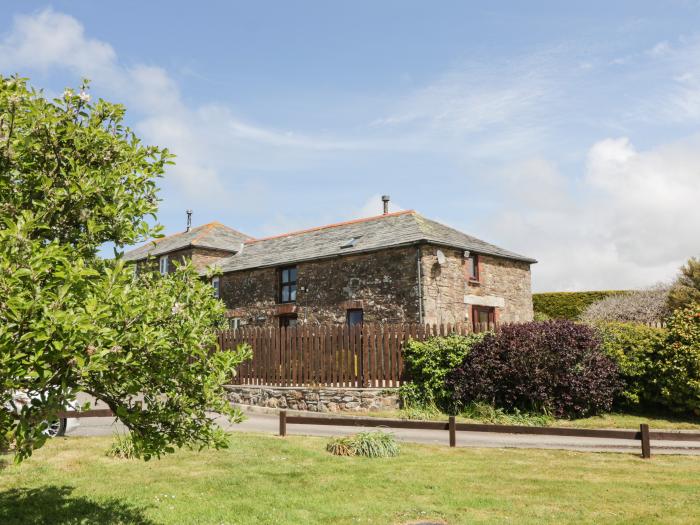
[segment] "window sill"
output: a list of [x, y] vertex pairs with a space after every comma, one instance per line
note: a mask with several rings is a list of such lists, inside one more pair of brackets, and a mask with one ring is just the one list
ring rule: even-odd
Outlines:
[[480, 284], [482, 283], [478, 280], [474, 279], [469, 279], [468, 282], [469, 285], [478, 286], [482, 285]]

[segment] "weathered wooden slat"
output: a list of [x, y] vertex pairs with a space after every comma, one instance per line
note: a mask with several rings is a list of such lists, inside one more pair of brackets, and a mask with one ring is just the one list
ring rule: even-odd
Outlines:
[[309, 338], [309, 330], [307, 326], [301, 328], [302, 334], [301, 338], [302, 343], [302, 347], [304, 355], [304, 378], [303, 382], [305, 385], [309, 385], [311, 381], [311, 346]]
[[81, 411], [64, 411], [58, 412], [56, 417], [61, 418], [81, 418], [104, 417], [114, 417], [115, 415], [111, 409], [91, 409], [93, 410]]
[[349, 336], [350, 342], [348, 356], [348, 386], [353, 387], [360, 386], [358, 379], [357, 345], [357, 342], [359, 326], [355, 325], [349, 328]]
[[612, 430], [584, 429], [557, 427], [536, 427], [513, 425], [483, 424], [461, 423], [456, 423], [456, 429], [460, 431], [483, 432], [542, 435], [580, 437], [593, 437], [613, 439], [639, 440], [641, 437], [640, 431], [630, 430]]
[[338, 325], [334, 327], [334, 346], [335, 350], [333, 359], [335, 364], [334, 383], [335, 387], [342, 387], [342, 382], [344, 355], [344, 342], [343, 325]]
[[687, 441], [691, 442], [700, 441], [700, 433], [694, 433], [682, 431], [650, 431], [649, 436], [651, 440], [658, 440], [681, 441]]
[[383, 361], [382, 363], [384, 383], [382, 386], [388, 389], [392, 379], [391, 374], [391, 355], [389, 352], [389, 340], [391, 337], [391, 326], [383, 326], [382, 328], [384, 344], [383, 347]]
[[350, 338], [348, 325], [341, 325], [339, 336], [340, 340], [339, 342], [341, 349], [339, 356], [340, 361], [338, 379], [340, 388], [348, 385], [346, 385], [348, 370], [348, 360], [347, 355], [349, 351], [349, 346]]
[[270, 336], [271, 330], [270, 328], [265, 328], [262, 333], [262, 339], [261, 343], [263, 354], [263, 379], [266, 385], [270, 385], [270, 371], [272, 368], [272, 364], [270, 361], [270, 344], [272, 337]]
[[327, 326], [320, 326], [319, 335], [320, 350], [319, 355], [320, 359], [319, 374], [319, 383], [325, 386], [327, 382], [328, 378], [328, 360], [327, 337]]
[[447, 430], [448, 426], [448, 422], [408, 420], [392, 419], [370, 418], [309, 416], [287, 415], [286, 420], [287, 424], [299, 424], [320, 425], [374, 427], [382, 427], [412, 429], [422, 429]]
[[361, 363], [361, 373], [362, 377], [360, 386], [365, 387], [369, 386], [370, 376], [369, 363], [371, 328], [371, 324], [364, 324], [362, 330]]

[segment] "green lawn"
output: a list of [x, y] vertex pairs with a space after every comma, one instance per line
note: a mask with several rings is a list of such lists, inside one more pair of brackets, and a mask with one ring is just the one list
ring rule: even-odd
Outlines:
[[[547, 426], [586, 428], [629, 429], [638, 429], [640, 424], [645, 423], [649, 425], [652, 430], [672, 429], [681, 430], [693, 430], [700, 431], [700, 417], [680, 417], [649, 413], [645, 414], [623, 413], [612, 413], [585, 418], [571, 420], [548, 418], [540, 416], [529, 416], [525, 415], [515, 416], [502, 414], [478, 416], [457, 416], [457, 421], [462, 422]], [[390, 418], [436, 420], [446, 420], [448, 416], [435, 411], [415, 410], [395, 410], [370, 412], [362, 415]]]
[[306, 524], [405, 523], [422, 519], [451, 523], [697, 523], [700, 488], [700, 457], [657, 456], [645, 461], [632, 454], [582, 453], [561, 451], [502, 449], [451, 449], [437, 446], [403, 445], [400, 457], [383, 459], [333, 457], [324, 451], [325, 439], [306, 437], [278, 437], [234, 434], [230, 450], [197, 452], [185, 451], [147, 463], [107, 458], [104, 453], [110, 443], [110, 438], [71, 438], [54, 440], [21, 465], [6, 464], [0, 474], [0, 523], [7, 525], [22, 523], [85, 524], [163, 524]]

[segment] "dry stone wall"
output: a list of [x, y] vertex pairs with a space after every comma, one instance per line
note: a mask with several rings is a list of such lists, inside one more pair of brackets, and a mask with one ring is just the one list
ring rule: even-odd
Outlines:
[[397, 389], [357, 388], [324, 388], [284, 387], [241, 385], [231, 385], [226, 387], [229, 401], [234, 404], [248, 405], [316, 412], [338, 412], [342, 411], [363, 412], [395, 409], [400, 407]]

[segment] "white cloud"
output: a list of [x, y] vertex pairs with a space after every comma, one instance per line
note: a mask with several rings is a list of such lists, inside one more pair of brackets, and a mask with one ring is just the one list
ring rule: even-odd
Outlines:
[[553, 51], [533, 54], [497, 64], [478, 61], [472, 61], [459, 64], [434, 81], [392, 102], [386, 115], [369, 123], [371, 128], [389, 133], [411, 145], [425, 150], [442, 151], [458, 157], [482, 158], [532, 150], [543, 138], [551, 124], [543, 125], [561, 104], [559, 84], [553, 81], [552, 72], [557, 52]]
[[45, 70], [58, 65], [69, 68], [80, 74], [91, 75], [103, 73], [114, 66], [116, 55], [112, 47], [108, 44], [85, 36], [83, 26], [71, 16], [58, 13], [49, 8], [32, 15], [15, 16], [13, 29], [0, 45], [0, 68], [7, 70], [17, 70], [29, 67]]
[[199, 202], [213, 209], [225, 209], [234, 204], [243, 209], [258, 201], [253, 194], [237, 192], [236, 181], [225, 180], [230, 173], [242, 169], [265, 169], [296, 166], [312, 162], [315, 156], [327, 152], [374, 148], [377, 144], [362, 140], [341, 140], [267, 128], [246, 122], [235, 116], [229, 108], [210, 103], [199, 107], [189, 107], [183, 101], [178, 84], [166, 70], [155, 66], [140, 64], [125, 66], [118, 59], [116, 52], [109, 44], [88, 37], [81, 23], [71, 16], [56, 12], [49, 8], [34, 14], [15, 17], [11, 31], [0, 43], [0, 70], [66, 70], [77, 77], [88, 76], [93, 82], [93, 88], [101, 95], [106, 93], [123, 103], [138, 115], [134, 127], [146, 141], [167, 147], [177, 155], [176, 165], [168, 170], [165, 184], [175, 183], [179, 192], [195, 203]]
[[666, 41], [658, 42], [650, 51], [649, 49], [649, 54], [653, 57], [660, 57], [666, 55], [671, 52], [671, 48], [670, 44]]
[[648, 73], [649, 92], [637, 112], [641, 120], [670, 122], [675, 124], [689, 122], [697, 123], [700, 119], [700, 37], [679, 38], [673, 45], [664, 41], [655, 45], [647, 54], [650, 59], [648, 63], [640, 63], [639, 69]]
[[[688, 257], [700, 254], [700, 135], [690, 139], [642, 151], [636, 150], [627, 138], [605, 139], [594, 144], [589, 150], [585, 176], [574, 186], [550, 164], [539, 159], [526, 161], [509, 169], [510, 175], [501, 177], [508, 185], [511, 198], [505, 207], [494, 214], [499, 218], [491, 228], [507, 246], [538, 258], [540, 262], [533, 267], [536, 287], [542, 290], [563, 290], [643, 287], [671, 279], [679, 267]], [[540, 190], [542, 195], [533, 197]]]

